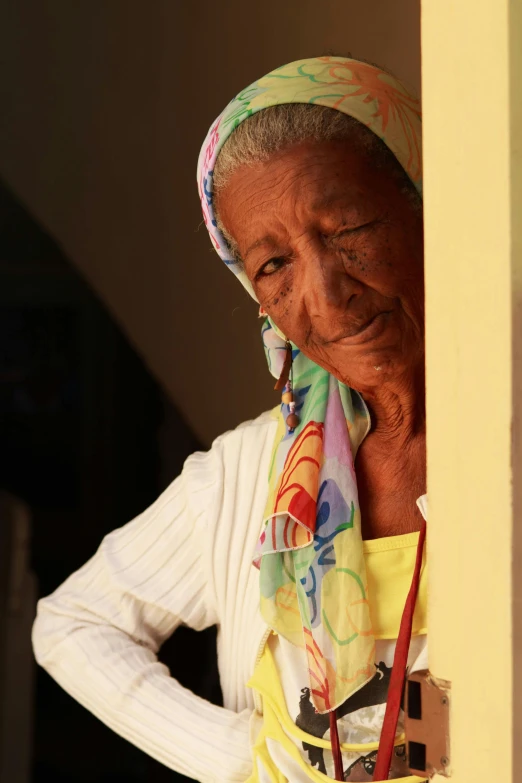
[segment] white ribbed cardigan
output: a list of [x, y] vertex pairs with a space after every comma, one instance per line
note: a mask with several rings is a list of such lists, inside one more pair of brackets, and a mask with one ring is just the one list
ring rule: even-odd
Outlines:
[[[270, 411], [217, 439], [208, 453], [196, 453], [187, 460], [182, 473], [148, 510], [131, 522], [106, 536], [96, 554], [49, 596], [40, 600], [32, 635], [36, 659], [64, 689], [112, 729], [166, 765], [203, 783], [243, 782], [251, 772], [249, 722], [254, 706], [252, 693], [245, 685], [252, 673], [266, 629], [259, 611], [258, 571], [252, 566], [252, 556], [261, 528], [267, 493], [267, 474], [277, 423]], [[218, 663], [225, 708], [214, 706], [182, 687], [157, 660], [157, 650], [182, 622], [197, 630], [218, 624]]]

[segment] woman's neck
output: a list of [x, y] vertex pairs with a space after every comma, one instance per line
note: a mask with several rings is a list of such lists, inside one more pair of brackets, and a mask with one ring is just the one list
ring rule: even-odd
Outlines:
[[425, 434], [425, 380], [424, 363], [416, 368], [398, 377], [383, 379], [383, 383], [377, 386], [369, 386], [361, 393], [370, 411], [372, 426], [371, 431], [374, 436], [378, 436], [380, 440], [392, 443], [397, 447], [421, 434]]
[[372, 419], [371, 431], [361, 444], [355, 460], [359, 499], [361, 509], [363, 537], [368, 539], [413, 532], [419, 529], [422, 520], [415, 501], [426, 492], [426, 461], [424, 383], [424, 371], [415, 374], [405, 375], [393, 382], [383, 383], [380, 387], [366, 390], [363, 396], [369, 408]]

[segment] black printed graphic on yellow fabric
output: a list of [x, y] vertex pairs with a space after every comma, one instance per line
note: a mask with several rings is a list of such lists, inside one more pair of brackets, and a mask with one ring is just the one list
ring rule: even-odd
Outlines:
[[[344, 716], [364, 708], [386, 703], [391, 672], [391, 668], [381, 662], [376, 665], [376, 674], [367, 684], [348, 699], [344, 703], [337, 711], [338, 720]], [[302, 689], [299, 706], [300, 710], [295, 722], [298, 727], [309, 734], [322, 739], [329, 729], [329, 714], [320, 714], [316, 712], [310, 697], [310, 689], [306, 687]], [[311, 766], [317, 767], [322, 774], [327, 774], [324, 758], [324, 749], [303, 742], [303, 748], [307, 753]], [[362, 757], [352, 764], [347, 773], [357, 765], [364, 764], [364, 759], [368, 759], [367, 766], [371, 765], [370, 758], [375, 754], [371, 753], [366, 757]], [[367, 778], [345, 777], [345, 780], [364, 780]], [[396, 777], [407, 774], [407, 771]]]

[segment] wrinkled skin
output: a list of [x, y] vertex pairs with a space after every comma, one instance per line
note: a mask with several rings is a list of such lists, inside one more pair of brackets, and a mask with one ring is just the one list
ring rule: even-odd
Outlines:
[[423, 238], [421, 209], [403, 189], [400, 180], [384, 168], [376, 168], [363, 150], [345, 142], [318, 143], [309, 141], [290, 148], [257, 165], [238, 168], [218, 196], [217, 205], [222, 222], [232, 236], [259, 301], [281, 330], [311, 359], [363, 394], [372, 414], [372, 430], [359, 449], [356, 464], [365, 538], [404, 533], [419, 529], [421, 519], [414, 502], [425, 490], [424, 341]]

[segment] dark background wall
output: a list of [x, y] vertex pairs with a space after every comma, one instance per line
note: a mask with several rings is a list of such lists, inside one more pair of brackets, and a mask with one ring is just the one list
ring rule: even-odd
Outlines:
[[326, 53], [354, 53], [387, 66], [418, 90], [420, 77], [419, 0], [266, 0], [262, 3], [244, 1], [118, 0], [3, 0], [0, 12], [0, 109], [0, 173], [64, 248], [69, 258], [86, 276], [203, 442], [275, 403], [260, 344], [254, 305], [213, 253], [201, 219], [195, 181], [197, 155], [208, 126], [237, 91], [272, 68], [293, 59]]

